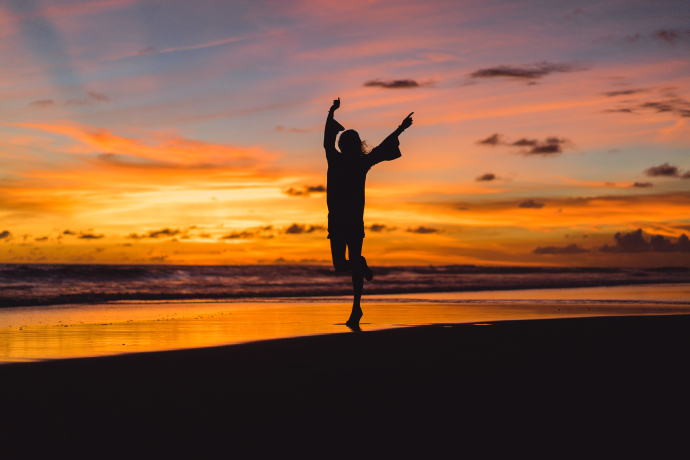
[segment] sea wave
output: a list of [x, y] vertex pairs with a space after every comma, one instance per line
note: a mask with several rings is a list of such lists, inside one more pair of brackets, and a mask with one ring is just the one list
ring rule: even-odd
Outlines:
[[[350, 295], [351, 289], [350, 273], [336, 273], [330, 266], [316, 265], [173, 266], [147, 265], [24, 265], [0, 264], [0, 303], [1, 307], [90, 303], [132, 300], [236, 299], [278, 297], [317, 297]], [[389, 294], [588, 287], [645, 284], [686, 283], [690, 277], [690, 269], [683, 267], [670, 267], [646, 269], [615, 268], [547, 267], [487, 267], [467, 265], [444, 266], [399, 266], [373, 267], [375, 280], [365, 285], [365, 294]]]

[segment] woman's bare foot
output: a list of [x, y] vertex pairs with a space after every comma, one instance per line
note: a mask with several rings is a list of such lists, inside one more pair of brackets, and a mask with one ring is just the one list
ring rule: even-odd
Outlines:
[[346, 323], [347, 326], [352, 328], [353, 327], [359, 327], [359, 322], [363, 315], [363, 313], [361, 309], [361, 307], [357, 306], [358, 307], [353, 306], [353, 309], [351, 314], [350, 317]]

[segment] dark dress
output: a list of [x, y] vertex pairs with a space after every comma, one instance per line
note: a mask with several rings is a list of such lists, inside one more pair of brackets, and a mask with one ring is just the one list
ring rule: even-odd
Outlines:
[[401, 153], [399, 149], [398, 130], [390, 135], [378, 146], [369, 153], [358, 156], [342, 154], [335, 147], [337, 133], [345, 129], [330, 116], [326, 124], [324, 138], [324, 147], [328, 163], [327, 184], [328, 226], [328, 239], [351, 241], [361, 240], [365, 236], [364, 229], [363, 215], [365, 204], [365, 189], [366, 175], [371, 167], [383, 161], [389, 161], [400, 157]]

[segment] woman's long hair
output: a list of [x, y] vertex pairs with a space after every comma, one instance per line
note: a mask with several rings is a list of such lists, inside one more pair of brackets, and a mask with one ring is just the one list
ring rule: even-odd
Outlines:
[[354, 130], [346, 130], [341, 135], [338, 142], [338, 146], [341, 152], [345, 154], [353, 154], [362, 156], [368, 153], [366, 142], [361, 140], [359, 134]]

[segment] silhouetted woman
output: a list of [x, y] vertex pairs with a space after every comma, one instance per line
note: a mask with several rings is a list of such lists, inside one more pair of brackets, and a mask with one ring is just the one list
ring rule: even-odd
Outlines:
[[[334, 101], [327, 118], [324, 137], [324, 146], [328, 163], [327, 183], [328, 229], [334, 268], [339, 272], [351, 271], [354, 294], [354, 299], [352, 312], [346, 324], [351, 327], [357, 327], [363, 314], [360, 305], [364, 277], [370, 282], [373, 278], [373, 273], [361, 255], [364, 232], [363, 214], [365, 205], [365, 187], [366, 175], [371, 167], [383, 161], [389, 161], [401, 157], [398, 136], [412, 124], [411, 113], [391, 135], [369, 153], [366, 152], [366, 143], [362, 141], [356, 131], [350, 130], [343, 132], [338, 141], [339, 152], [335, 147], [336, 136], [344, 127], [334, 120], [334, 113], [340, 106], [340, 98]], [[347, 246], [349, 259], [344, 258]]]

